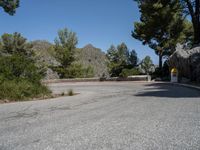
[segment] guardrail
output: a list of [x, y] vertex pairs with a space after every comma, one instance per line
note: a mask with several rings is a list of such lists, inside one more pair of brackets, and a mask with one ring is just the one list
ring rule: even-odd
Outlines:
[[130, 76], [126, 78], [118, 77], [102, 78], [82, 78], [66, 79], [61, 79], [47, 80], [43, 80], [42, 83], [54, 83], [69, 82], [93, 82], [108, 81], [148, 81], [148, 75], [139, 75], [137, 76]]

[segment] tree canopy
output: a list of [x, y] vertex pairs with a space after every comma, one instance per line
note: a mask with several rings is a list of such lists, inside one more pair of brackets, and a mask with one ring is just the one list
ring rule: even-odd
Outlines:
[[123, 69], [131, 69], [135, 67], [136, 67], [138, 61], [137, 52], [136, 54], [135, 50], [129, 51], [129, 50], [125, 43], [122, 43], [116, 47], [113, 45], [108, 49], [107, 53], [107, 57], [109, 61], [109, 62], [108, 66], [110, 71], [110, 75], [114, 77], [119, 76]]
[[58, 36], [55, 40], [55, 46], [56, 58], [61, 64], [64, 68], [68, 67], [75, 59], [75, 52], [76, 46], [78, 42], [78, 40], [76, 34], [76, 33], [71, 31], [66, 28], [62, 30], [59, 30], [58, 32]]
[[192, 34], [191, 26], [190, 22], [184, 19], [182, 6], [179, 1], [180, 0], [158, 0], [154, 1], [150, 0], [136, 0], [138, 4], [139, 9], [141, 13], [140, 22], [135, 22], [134, 29], [135, 30], [131, 33], [133, 37], [139, 40], [144, 44], [146, 44], [150, 47], [155, 50], [155, 53], [159, 55], [160, 60], [159, 61], [159, 65], [161, 69], [162, 67], [162, 56], [169, 55], [174, 51], [177, 43], [184, 43], [191, 39], [191, 32]]
[[32, 44], [28, 43], [26, 38], [24, 38], [20, 33], [14, 32], [16, 33], [10, 34], [6, 33], [2, 35], [1, 40], [1, 44], [0, 55], [1, 53], [13, 55], [15, 54], [16, 55], [22, 55], [26, 57], [32, 57], [34, 54], [32, 50]]
[[191, 19], [194, 31], [194, 39], [193, 43], [195, 44], [199, 44], [200, 42], [200, 0], [180, 0], [180, 4], [181, 2], [183, 9], [184, 7], [183, 12], [184, 13], [187, 15], [190, 15], [191, 17]]
[[142, 72], [145, 72], [143, 73], [148, 74], [152, 72], [152, 68], [154, 65], [153, 66], [153, 62], [150, 57], [151, 56], [146, 56], [141, 62], [140, 67], [141, 65]]
[[8, 13], [10, 15], [14, 15], [16, 11], [16, 8], [20, 7], [19, 6], [19, 0], [0, 0], [0, 7], [2, 7], [6, 13]]

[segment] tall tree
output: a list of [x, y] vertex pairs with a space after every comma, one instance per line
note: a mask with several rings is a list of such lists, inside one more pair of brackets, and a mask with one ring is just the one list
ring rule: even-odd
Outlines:
[[0, 7], [2, 7], [6, 13], [8, 13], [10, 15], [14, 15], [16, 11], [16, 8], [20, 7], [19, 6], [19, 0], [0, 0]]
[[162, 57], [166, 55], [170, 55], [175, 49], [175, 47], [178, 42], [180, 43], [184, 43], [188, 39], [188, 35], [193, 31], [189, 30], [190, 23], [185, 20], [183, 16], [183, 10], [181, 5], [178, 0], [136, 0], [138, 4], [141, 15], [140, 22], [135, 22], [134, 29], [133, 33], [132, 31], [132, 36], [137, 39], [141, 41], [142, 41], [143, 44], [147, 44], [151, 48], [155, 50], [155, 53], [159, 55], [159, 67], [161, 70], [162, 66]]
[[147, 74], [148, 75], [151, 71], [152, 73], [152, 67], [154, 66], [150, 56], [146, 56], [141, 62], [140, 67], [141, 65], [141, 68], [145, 74]]
[[59, 74], [61, 78], [67, 77], [66, 76], [67, 68], [74, 62], [75, 58], [75, 52], [76, 46], [78, 42], [78, 40], [76, 34], [76, 33], [71, 31], [66, 28], [58, 31], [58, 36], [55, 40], [55, 57], [60, 64], [60, 66], [56, 68], [56, 70]]
[[185, 7], [184, 11], [186, 14], [190, 14], [193, 26], [194, 32], [194, 44], [199, 44], [200, 42], [200, 0], [180, 0], [180, 1], [182, 5], [184, 9]]
[[32, 44], [28, 43], [26, 38], [25, 38], [19, 33], [15, 32], [14, 34], [10, 34], [6, 33], [2, 35], [0, 41], [1, 39], [1, 43], [0, 54], [11, 55], [19, 55], [31, 58], [34, 54], [32, 50]]
[[58, 32], [58, 36], [55, 40], [55, 45], [56, 57], [63, 67], [68, 67], [75, 59], [75, 52], [76, 46], [78, 42], [78, 40], [76, 36], [76, 33], [71, 31], [66, 28], [62, 30], [59, 30]]
[[11, 80], [16, 79], [24, 79], [28, 80], [32, 82], [39, 83], [41, 78], [45, 76], [43, 68], [37, 67], [35, 61], [34, 57], [34, 53], [32, 50], [32, 44], [28, 43], [26, 38], [24, 38], [20, 33], [8, 34], [6, 33], [1, 36], [0, 41], [1, 45], [0, 50], [0, 76], [4, 78], [5, 79]]
[[134, 50], [130, 51], [129, 50], [125, 43], [122, 43], [116, 47], [112, 45], [111, 46], [108, 50], [107, 53], [107, 57], [109, 61], [108, 67], [109, 69], [110, 75], [113, 77], [119, 76], [123, 69], [130, 69], [134, 68], [137, 64], [137, 59], [138, 61], [137, 54]]
[[136, 51], [133, 49], [133, 50], [129, 52], [129, 62], [130, 66], [135, 67], [137, 65], [138, 61], [138, 59]]

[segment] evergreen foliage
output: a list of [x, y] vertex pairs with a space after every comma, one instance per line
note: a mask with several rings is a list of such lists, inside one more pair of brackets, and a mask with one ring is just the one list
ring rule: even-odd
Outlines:
[[20, 7], [19, 6], [19, 0], [0, 0], [0, 7], [2, 7], [6, 13], [8, 13], [10, 15], [14, 15], [16, 11], [16, 8]]
[[152, 61], [150, 56], [147, 56], [141, 61], [140, 66], [142, 70], [142, 72], [143, 72], [148, 75], [148, 74], [152, 73], [152, 68], [154, 65], [153, 66], [153, 61]]
[[107, 52], [107, 57], [109, 61], [108, 65], [109, 71], [111, 77], [116, 77], [120, 76], [121, 73], [123, 69], [131, 69], [135, 67], [136, 67], [138, 60], [137, 55], [135, 51], [136, 50], [129, 51], [125, 43], [121, 43], [121, 44], [117, 46], [117, 49], [115, 46], [111, 45]]
[[28, 43], [24, 37], [22, 37], [19, 33], [15, 33], [13, 34], [6, 34], [2, 35], [1, 39], [0, 56], [0, 99], [4, 99], [17, 100], [21, 99], [37, 97], [43, 95], [49, 94], [51, 92], [46, 88], [48, 87], [43, 86], [40, 81], [45, 76], [44, 71], [42, 68], [38, 68], [35, 63], [34, 58], [34, 54], [32, 50], [31, 49], [32, 45]]
[[134, 69], [123, 69], [119, 76], [122, 77], [126, 77], [136, 75], [140, 75], [140, 71], [136, 68], [132, 68]]
[[183, 12], [185, 15], [189, 15], [191, 16], [191, 20], [194, 32], [193, 33], [194, 38], [193, 43], [194, 44], [200, 44], [200, 1], [198, 0], [180, 0], [180, 2], [182, 6], [184, 9], [183, 8]]
[[55, 71], [59, 74], [60, 78], [75, 78], [92, 77], [94, 73], [93, 74], [93, 70], [90, 66], [88, 67], [84, 67], [80, 64], [78, 64], [74, 63], [76, 59], [75, 57], [76, 47], [78, 40], [76, 34], [66, 28], [62, 30], [59, 30], [58, 32], [58, 36], [55, 40], [55, 56], [56, 60], [60, 63], [60, 65], [55, 67], [55, 66], [52, 67], [54, 71]]
[[192, 39], [192, 35], [193, 31], [192, 29], [192, 25], [189, 21], [185, 20], [185, 18], [183, 15], [183, 11], [182, 6], [179, 1], [180, 0], [168, 0], [170, 1], [162, 0], [157, 1], [147, 0], [136, 0], [138, 3], [139, 9], [141, 13], [141, 15], [140, 22], [135, 22], [134, 29], [133, 33], [132, 31], [132, 36], [137, 39], [141, 41], [142, 41], [143, 44], [147, 44], [151, 48], [155, 50], [155, 53], [159, 55], [159, 67], [162, 68], [162, 57], [164, 56], [168, 56], [174, 52], [177, 43], [186, 43]]

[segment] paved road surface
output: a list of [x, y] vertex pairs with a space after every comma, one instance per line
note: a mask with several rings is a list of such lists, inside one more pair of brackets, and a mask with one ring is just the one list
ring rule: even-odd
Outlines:
[[148, 83], [121, 82], [119, 83], [112, 82], [108, 83], [69, 83], [51, 84], [51, 89], [56, 92], [66, 91], [71, 88], [81, 94], [71, 97], [64, 97], [51, 100], [14, 103], [0, 105], [0, 150], [90, 150], [173, 150], [195, 150], [200, 149], [200, 92], [195, 90], [182, 87], [165, 84], [155, 83]]

